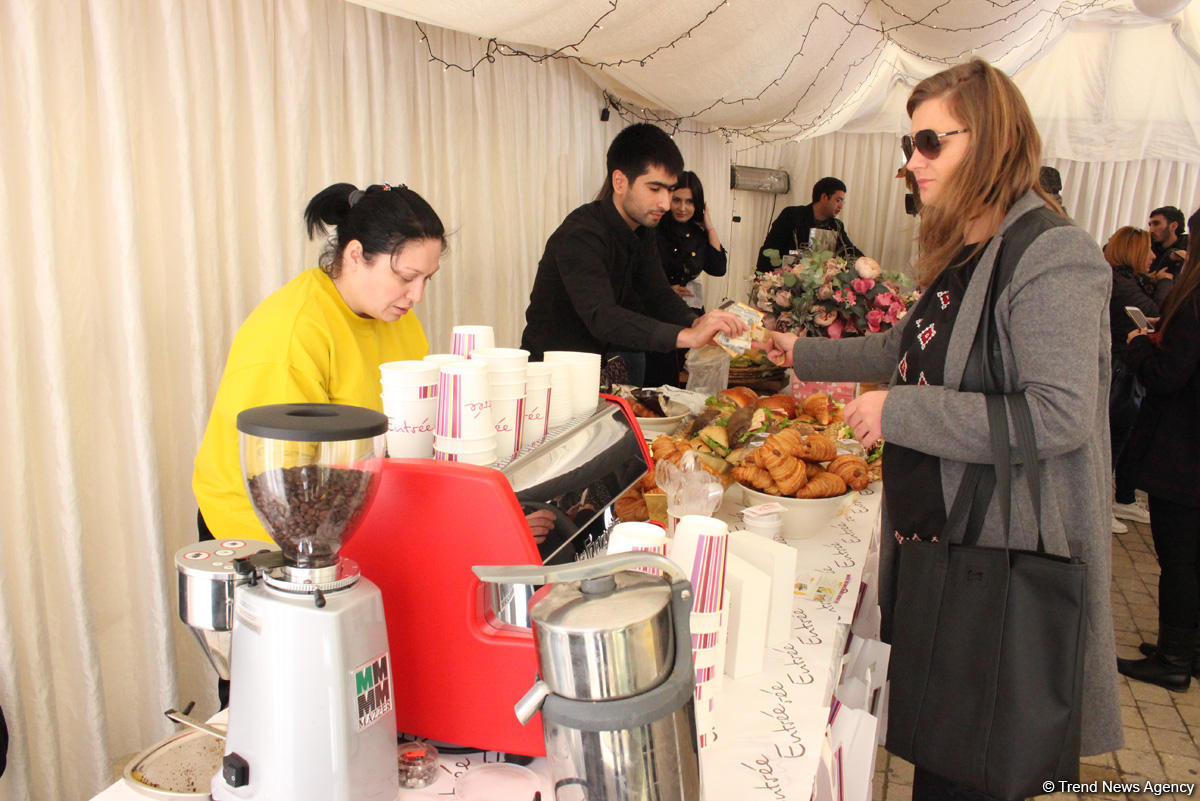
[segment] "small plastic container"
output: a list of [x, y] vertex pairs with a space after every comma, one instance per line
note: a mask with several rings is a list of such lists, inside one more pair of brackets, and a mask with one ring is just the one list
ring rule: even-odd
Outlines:
[[430, 785], [435, 781], [438, 764], [438, 750], [427, 742], [407, 741], [398, 745], [397, 750], [399, 784], [402, 789], [419, 789]]
[[540, 778], [531, 770], [522, 766], [510, 763], [488, 763], [472, 767], [459, 777], [454, 788], [455, 797], [463, 801], [489, 801], [500, 798], [512, 798], [517, 799], [532, 798], [534, 793], [542, 790]]

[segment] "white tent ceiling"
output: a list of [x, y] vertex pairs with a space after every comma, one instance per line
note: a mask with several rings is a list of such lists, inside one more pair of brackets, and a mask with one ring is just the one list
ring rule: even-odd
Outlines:
[[[1179, 13], [1186, 0], [1137, 0], [1138, 11], [1128, 0], [1009, 0], [847, 0], [834, 4], [816, 0], [468, 0], [354, 0], [385, 12], [481, 37], [476, 59], [490, 52], [498, 59], [519, 52], [577, 58], [595, 80], [635, 114], [671, 120], [690, 130], [730, 130], [768, 141], [810, 137], [835, 131], [897, 132], [906, 127], [902, 102], [912, 84], [948, 65], [979, 55], [1017, 77], [1047, 138], [1047, 155], [1084, 161], [1168, 158], [1200, 161], [1200, 62], [1196, 48], [1200, 2]], [[431, 50], [432, 55], [454, 67], [473, 64]]]

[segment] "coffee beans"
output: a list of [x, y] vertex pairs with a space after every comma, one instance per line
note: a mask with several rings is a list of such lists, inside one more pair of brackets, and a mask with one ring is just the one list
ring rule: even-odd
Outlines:
[[287, 557], [303, 568], [321, 567], [333, 564], [347, 530], [351, 529], [363, 507], [375, 475], [367, 471], [308, 464], [294, 467], [267, 471], [251, 477], [247, 482], [250, 499], [263, 523]]

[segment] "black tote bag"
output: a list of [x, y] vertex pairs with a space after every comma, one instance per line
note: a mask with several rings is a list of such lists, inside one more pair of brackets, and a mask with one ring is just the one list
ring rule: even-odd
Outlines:
[[[979, 373], [962, 388], [986, 393], [993, 463], [968, 465], [939, 540], [911, 541], [901, 544], [892, 630], [887, 750], [941, 777], [1003, 800], [1042, 794], [1044, 781], [1078, 780], [1084, 649], [1086, 633], [1086, 565], [1070, 556], [1065, 539], [1048, 553], [1041, 532], [1040, 469], [1029, 407], [1022, 392], [1003, 396], [1004, 378], [993, 314], [995, 296], [1010, 279], [1022, 252], [1039, 232], [1062, 223], [1040, 208], [1026, 215], [1029, 223], [1001, 244], [969, 361]], [[1037, 551], [976, 545], [993, 492], [997, 494], [1007, 544], [1011, 537], [1011, 478], [1014, 461], [1009, 436], [1010, 414], [1038, 525]]]
[[[889, 677], [891, 682], [886, 746], [889, 751], [941, 777], [1001, 799], [1014, 799], [1041, 794], [1043, 781], [1078, 780], [1081, 700], [1086, 619], [1086, 566], [1077, 560], [1044, 552], [1040, 535], [1038, 552], [977, 546], [978, 530], [956, 545], [944, 537], [938, 541], [914, 541], [901, 544]], [[972, 497], [981, 471], [969, 471], [958, 497]], [[996, 483], [1004, 508], [1008, 482], [998, 477]], [[955, 499], [961, 513], [949, 515], [961, 524], [968, 510]], [[999, 405], [1002, 418], [1005, 404], [1000, 397], [989, 397], [989, 406]]]

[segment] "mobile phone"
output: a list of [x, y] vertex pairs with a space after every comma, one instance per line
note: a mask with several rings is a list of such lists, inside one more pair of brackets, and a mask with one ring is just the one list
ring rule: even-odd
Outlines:
[[1135, 306], [1125, 306], [1125, 312], [1139, 329], [1143, 329], [1149, 332], [1153, 332], [1154, 328], [1149, 322], [1141, 309]]

